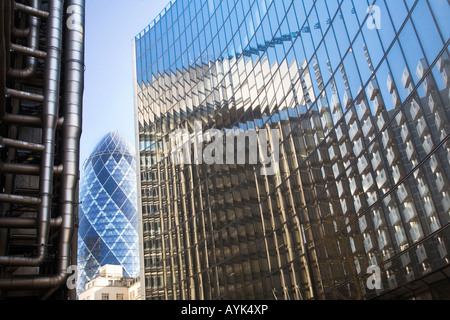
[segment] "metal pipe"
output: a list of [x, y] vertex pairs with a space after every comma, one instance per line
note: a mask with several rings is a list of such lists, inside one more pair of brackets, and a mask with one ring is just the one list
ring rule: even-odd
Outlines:
[[[37, 223], [36, 219], [30, 218], [17, 218], [10, 217], [6, 218], [1, 218], [0, 221], [0, 228], [8, 228], [29, 229], [36, 228], [37, 224]], [[62, 218], [58, 217], [54, 219], [51, 219], [50, 224], [52, 228], [60, 227], [62, 223]]]
[[16, 9], [29, 15], [43, 19], [47, 19], [49, 15], [49, 13], [43, 10], [39, 10], [40, 6], [34, 6], [34, 5], [31, 7], [14, 1], [14, 5]]
[[24, 288], [37, 289], [53, 287], [58, 287], [62, 285], [67, 278], [67, 271], [63, 272], [65, 273], [60, 272], [59, 274], [52, 276], [47, 276], [31, 278], [6, 278], [0, 279], [0, 289], [19, 289]]
[[[7, 266], [36, 266], [42, 264], [46, 256], [53, 195], [53, 169], [56, 126], [58, 118], [60, 87], [60, 71], [61, 63], [63, 15], [63, 0], [51, 0], [49, 3], [49, 14], [47, 36], [47, 56], [45, 62], [44, 89], [44, 101], [42, 107], [42, 143], [44, 147], [41, 160], [41, 173], [39, 185], [40, 197], [41, 197], [38, 210], [37, 239], [37, 255], [33, 257], [0, 257], [0, 265]], [[36, 4], [35, 0], [32, 2]]]
[[60, 273], [66, 277], [67, 268], [72, 262], [71, 254], [76, 208], [78, 205], [78, 186], [80, 166], [80, 142], [82, 130], [82, 117], [83, 101], [84, 79], [84, 54], [85, 0], [68, 0], [66, 3], [66, 13], [71, 16], [75, 14], [81, 20], [77, 22], [81, 28], [66, 28], [65, 35], [65, 55], [64, 64], [65, 76], [63, 81], [64, 85], [64, 95], [63, 108], [64, 123], [62, 129], [62, 135], [63, 143], [62, 150], [63, 158], [62, 156], [63, 171], [61, 177], [61, 193], [60, 198], [61, 206], [61, 214], [63, 221], [60, 231], [59, 254]]
[[9, 163], [0, 163], [0, 172], [3, 173], [15, 174], [32, 175], [38, 176], [40, 173], [40, 166], [38, 165], [25, 164]]
[[[81, 19], [80, 23], [83, 29], [66, 29], [65, 68], [64, 89], [65, 87], [63, 111], [65, 120], [63, 126], [63, 139], [65, 146], [63, 152], [63, 164], [61, 198], [61, 211], [62, 223], [60, 231], [59, 252], [58, 268], [59, 274], [47, 277], [41, 277], [30, 279], [22, 279], [18, 278], [10, 279], [0, 279], [0, 288], [7, 288], [11, 289], [20, 288], [44, 288], [61, 286], [68, 276], [67, 269], [71, 261], [71, 242], [74, 230], [74, 222], [75, 208], [77, 204], [77, 190], [79, 171], [79, 144], [82, 127], [82, 99], [84, 84], [84, 24], [85, 0], [67, 0], [67, 13], [74, 13], [68, 9], [75, 10]], [[60, 3], [60, 1], [52, 0], [51, 5], [55, 2]]]
[[[9, 203], [21, 204], [28, 205], [36, 206], [40, 204], [42, 199], [38, 198], [25, 196], [14, 195], [10, 194], [0, 193], [0, 202]], [[0, 257], [0, 265], [3, 265], [2, 260], [5, 257]]]
[[24, 46], [19, 45], [15, 44], [11, 44], [11, 47], [12, 51], [22, 53], [36, 58], [45, 59], [46, 55], [46, 52], [38, 50]]
[[18, 228], [22, 229], [35, 228], [36, 226], [36, 220], [34, 219], [26, 218], [28, 219], [22, 218], [1, 218], [0, 221], [0, 228]]
[[[77, 256], [78, 248], [78, 239], [79, 221], [78, 217], [79, 217], [78, 211], [79, 209], [79, 205], [77, 205], [74, 209], [73, 215], [74, 217], [74, 221], [72, 233], [73, 234], [72, 238], [71, 249], [72, 254], [71, 261], [71, 265], [76, 266], [78, 263], [78, 254]], [[69, 300], [77, 300], [77, 294], [76, 290], [70, 290], [69, 295]], [[79, 197], [79, 184], [78, 184], [75, 192], [77, 200]]]
[[22, 150], [41, 152], [44, 150], [44, 146], [40, 144], [38, 144], [22, 141], [10, 139], [8, 138], [0, 137], [0, 144], [2, 143], [9, 147], [11, 147]]
[[27, 126], [40, 128], [42, 126], [41, 119], [40, 117], [35, 116], [31, 116], [15, 114], [5, 114], [3, 117], [2, 122], [10, 124], [24, 125]]
[[[31, 127], [40, 128], [42, 127], [42, 120], [41, 118], [37, 116], [33, 116], [16, 114], [8, 114], [8, 113], [3, 116], [2, 122], [10, 124], [14, 124], [19, 125]], [[57, 120], [57, 128], [61, 128], [64, 122], [64, 118], [62, 117]]]
[[24, 91], [17, 90], [9, 88], [6, 88], [6, 94], [13, 97], [21, 99], [33, 101], [38, 102], [43, 102], [44, 100], [44, 96], [42, 95], [32, 93]]
[[11, 0], [6, 0], [4, 1], [5, 11], [5, 29], [4, 27], [5, 35], [5, 45], [6, 51], [5, 49], [6, 59], [6, 67], [5, 71], [9, 69], [10, 67], [10, 53], [9, 55], [11, 40], [11, 30], [13, 23], [12, 24], [13, 18], [13, 10], [11, 4]]
[[6, 84], [6, 74], [5, 70], [7, 69], [6, 58], [8, 54], [6, 50], [6, 41], [5, 32], [7, 31], [6, 20], [6, 15], [10, 14], [6, 9], [6, 3], [2, 2], [1, 6], [0, 19], [0, 24], [4, 31], [0, 35], [0, 120], [6, 112], [6, 104], [5, 100], [6, 90], [5, 92]]
[[[28, 175], [32, 175], [36, 176], [40, 175], [40, 166], [38, 165], [27, 164], [9, 163], [0, 163], [0, 172], [3, 173], [15, 174]], [[55, 166], [53, 170], [54, 171], [54, 175], [61, 175], [63, 169], [61, 164], [60, 166]]]
[[12, 26], [11, 33], [13, 35], [17, 38], [25, 38], [29, 36], [30, 30], [29, 28], [21, 29], [14, 26]]
[[[4, 11], [3, 10], [4, 20], [4, 25], [2, 37], [4, 41], [4, 64], [0, 65], [1, 71], [0, 70], [1, 77], [1, 86], [0, 93], [1, 91], [0, 102], [0, 122], [2, 119], [7, 112], [6, 107], [7, 106], [6, 99], [6, 84], [7, 71], [10, 67], [10, 56], [9, 52], [10, 50], [11, 36], [10, 32], [12, 24], [12, 15], [11, 0], [3, 0], [2, 3]], [[0, 230], [0, 256], [7, 254], [7, 243], [8, 235], [7, 230]], [[11, 188], [13, 177], [8, 175], [4, 180], [3, 190], [2, 191], [6, 193], [11, 193]], [[1, 206], [2, 208], [2, 212], [0, 212], [0, 216], [3, 216], [5, 212], [9, 211], [10, 204], [5, 204]], [[8, 158], [12, 156], [9, 152], [6, 160], [10, 160]], [[10, 131], [14, 133], [14, 128]]]
[[[38, 11], [40, 12], [39, 7], [40, 9], [42, 0], [32, 0], [32, 6], [34, 10], [26, 10], [25, 7], [30, 8], [30, 7], [22, 5], [23, 4], [14, 3], [16, 8], [19, 9], [24, 12], [29, 14], [29, 25], [28, 42], [27, 44], [30, 49], [34, 50], [38, 50], [39, 46], [40, 18], [38, 17], [41, 15], [34, 12]], [[37, 58], [32, 56], [28, 56], [27, 63], [27, 67], [24, 69], [18, 69], [10, 68], [8, 71], [8, 75], [15, 78], [26, 78], [30, 77], [36, 73], [37, 67]]]

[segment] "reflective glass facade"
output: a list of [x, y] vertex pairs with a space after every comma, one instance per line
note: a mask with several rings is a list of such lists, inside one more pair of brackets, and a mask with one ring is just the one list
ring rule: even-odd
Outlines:
[[[146, 299], [354, 299], [431, 297], [442, 298], [449, 291], [450, 149], [449, 56], [450, 8], [447, 0], [331, 0], [208, 0], [177, 0], [170, 3], [157, 19], [135, 38], [136, 92], [136, 116], [140, 167], [138, 179], [142, 225], [141, 250], [143, 261], [143, 279]], [[259, 165], [173, 164], [170, 134], [179, 128], [194, 133], [199, 120], [203, 129], [240, 129], [246, 132], [263, 128], [279, 129], [280, 171], [274, 176], [260, 174]], [[381, 280], [375, 287], [368, 280], [374, 267], [379, 268]]]
[[86, 283], [98, 276], [101, 267], [105, 265], [119, 265], [123, 267], [123, 277], [137, 277], [139, 273], [138, 215], [137, 205], [135, 153], [134, 147], [118, 132], [109, 132], [97, 145], [93, 152], [84, 164], [80, 184], [79, 230], [78, 235], [78, 290], [83, 291]]

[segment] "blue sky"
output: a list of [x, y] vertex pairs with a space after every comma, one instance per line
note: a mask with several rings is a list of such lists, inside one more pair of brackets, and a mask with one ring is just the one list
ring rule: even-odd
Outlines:
[[109, 132], [115, 130], [121, 132], [135, 146], [134, 123], [133, 70], [132, 47], [132, 39], [150, 23], [164, 8], [171, 0], [88, 0], [86, 4], [86, 42], [85, 65], [86, 63], [84, 98], [83, 121], [83, 131], [81, 141], [81, 151], [80, 160], [83, 164], [101, 138]]

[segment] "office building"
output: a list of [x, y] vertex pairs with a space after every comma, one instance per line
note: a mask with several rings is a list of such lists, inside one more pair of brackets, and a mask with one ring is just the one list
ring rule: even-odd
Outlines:
[[105, 265], [117, 265], [124, 277], [132, 278], [139, 276], [138, 218], [137, 211], [135, 149], [118, 131], [112, 131], [101, 139], [89, 157], [84, 163], [80, 183], [80, 196], [78, 242], [78, 291], [82, 291], [87, 282], [91, 281], [99, 275], [101, 268]]
[[82, 121], [82, 100], [84, 81], [84, 0], [15, 0], [2, 0], [0, 6], [0, 203], [0, 299], [75, 299], [75, 290], [70, 290], [67, 281], [72, 272], [71, 266], [76, 266], [77, 240], [76, 222], [78, 206], [79, 149]]
[[[149, 299], [442, 299], [449, 297], [450, 193], [449, 54], [449, 3], [443, 0], [392, 1], [388, 0], [367, 1], [217, 0], [179, 0], [171, 2], [151, 24], [135, 37], [135, 106], [138, 165], [142, 298]], [[229, 163], [205, 161], [212, 139], [202, 132], [258, 134], [268, 129], [278, 131], [278, 140], [269, 135], [257, 140], [259, 152], [268, 151], [278, 168], [273, 175], [261, 170], [267, 163], [243, 162]], [[243, 150], [250, 160], [253, 148], [250, 143], [243, 149], [235, 145], [233, 151]], [[174, 132], [182, 132], [184, 147], [174, 142]], [[182, 155], [185, 161], [175, 161]]]
[[106, 265], [101, 267], [97, 276], [86, 284], [84, 289], [79, 296], [79, 300], [140, 300], [140, 285], [139, 278], [128, 278], [123, 276], [123, 267], [116, 265]]

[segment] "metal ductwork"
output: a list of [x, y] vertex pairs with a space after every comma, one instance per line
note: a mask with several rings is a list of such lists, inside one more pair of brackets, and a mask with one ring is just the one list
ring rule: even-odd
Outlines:
[[[28, 39], [26, 49], [33, 52], [38, 50], [39, 43], [39, 39], [40, 19], [43, 17], [36, 12], [38, 12], [42, 2], [41, 0], [32, 0], [31, 7], [23, 5], [14, 1], [13, 2], [16, 8], [17, 9], [22, 8], [22, 11], [28, 13], [29, 21], [29, 25], [27, 35]], [[26, 68], [22, 69], [8, 68], [8, 74], [13, 77], [18, 78], [27, 78], [31, 76], [36, 72], [37, 64], [37, 60], [33, 55], [28, 55], [27, 61], [28, 65]], [[13, 49], [15, 45], [11, 43], [11, 49]], [[23, 9], [25, 8], [30, 8], [27, 10]]]
[[[0, 157], [0, 300], [30, 295], [42, 298], [68, 293], [67, 288], [62, 288], [68, 275], [68, 267], [76, 262], [76, 231], [79, 171], [79, 155], [82, 124], [82, 100], [84, 84], [84, 0], [41, 0], [19, 1], [4, 0], [1, 5], [0, 22], [4, 30], [0, 36], [0, 67], [3, 71], [0, 75]], [[34, 269], [32, 274], [26, 272]]]

